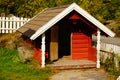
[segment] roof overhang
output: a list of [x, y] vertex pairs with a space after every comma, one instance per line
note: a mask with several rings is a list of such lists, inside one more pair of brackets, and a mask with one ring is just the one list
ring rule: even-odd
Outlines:
[[50, 28], [59, 21], [67, 15], [74, 10], [77, 12], [89, 21], [96, 26], [97, 26], [97, 28], [104, 32], [108, 35], [112, 37], [116, 36], [115, 35], [115, 33], [113, 32], [101, 23], [87, 12], [80, 7], [75, 3], [71, 4], [70, 6], [63, 10], [63, 11], [53, 18], [47, 23], [38, 29], [30, 38], [31, 40], [35, 40], [36, 38], [42, 34], [47, 30]]

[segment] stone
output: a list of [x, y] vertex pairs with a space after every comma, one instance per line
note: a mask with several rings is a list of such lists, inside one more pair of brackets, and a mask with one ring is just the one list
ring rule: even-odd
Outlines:
[[18, 47], [18, 54], [22, 62], [25, 63], [31, 61], [33, 58], [33, 50], [29, 47]]

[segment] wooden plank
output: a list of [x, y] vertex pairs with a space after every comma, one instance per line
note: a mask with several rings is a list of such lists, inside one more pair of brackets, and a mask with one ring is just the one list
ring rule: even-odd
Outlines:
[[88, 39], [88, 36], [86, 36], [82, 34], [83, 35], [75, 35], [71, 38], [74, 39]]
[[59, 59], [58, 58], [58, 25], [57, 27], [56, 25], [52, 27], [51, 30], [51, 36], [50, 49], [50, 59], [51, 61]]
[[88, 52], [88, 48], [75, 48], [71, 50], [73, 51], [72, 52], [73, 54], [76, 53]]
[[12, 33], [12, 17], [10, 17], [10, 31], [8, 32]]
[[5, 22], [6, 26], [5, 24], [6, 28], [6, 33], [8, 33], [8, 28], [9, 30], [8, 25], [8, 17], [6, 17], [6, 24]]
[[82, 39], [84, 40], [72, 40], [72, 44], [89, 44], [89, 41], [86, 39]]
[[88, 54], [74, 54], [73, 56], [72, 54], [72, 59], [83, 60], [83, 59], [88, 60]]
[[16, 18], [14, 16], [13, 21], [14, 19], [13, 24], [13, 32], [17, 31], [15, 30], [16, 28]]
[[71, 46], [72, 50], [72, 59], [88, 59], [89, 47], [91, 47], [91, 40], [89, 36], [87, 36], [83, 33], [73, 33], [72, 36], [72, 48]]
[[88, 44], [74, 44], [73, 43], [72, 48], [85, 48], [89, 46]]

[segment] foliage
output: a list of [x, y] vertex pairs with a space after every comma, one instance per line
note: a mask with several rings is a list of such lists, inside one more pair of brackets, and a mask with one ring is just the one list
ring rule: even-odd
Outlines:
[[[107, 58], [105, 62], [101, 62], [101, 63], [106, 71], [110, 74], [114, 76], [116, 79], [120, 74], [120, 70], [117, 70], [116, 65], [115, 67], [114, 57], [112, 58]], [[117, 58], [118, 58], [118, 57], [117, 56]], [[119, 58], [120, 58], [120, 57], [119, 56]]]
[[[5, 47], [11, 49], [16, 49], [18, 45], [21, 44], [22, 43], [22, 39], [20, 35], [22, 35], [20, 33], [16, 32], [15, 33], [7, 34], [0, 34], [0, 47]], [[19, 44], [18, 44], [18, 43], [19, 43]]]
[[[70, 4], [74, 2], [76, 3], [92, 15], [100, 21], [100, 22], [105, 23], [110, 20], [119, 22], [120, 25], [119, 19], [120, 21], [120, 0], [0, 0], [0, 14], [3, 13], [4, 13], [8, 16], [10, 14], [14, 14], [16, 16], [28, 17], [32, 17], [38, 13], [45, 8], [52, 7], [54, 7], [64, 5]], [[120, 26], [118, 25], [112, 25], [112, 28], [109, 29], [112, 29], [115, 33], [116, 31], [116, 36], [118, 36], [119, 38], [120, 34], [119, 36], [120, 31], [118, 27]], [[113, 29], [114, 27], [114, 31]]]
[[[83, 8], [93, 15], [97, 17], [98, 15], [101, 15], [101, 17], [107, 19], [107, 20], [110, 19], [117, 18], [118, 14], [119, 15], [120, 8], [119, 4], [120, 6], [120, 1], [118, 0], [0, 0], [0, 13], [2, 13], [2, 11], [6, 13], [6, 14], [10, 14], [10, 13], [18, 16], [31, 17], [33, 16], [43, 9], [47, 7], [53, 7], [63, 5], [70, 4], [74, 2], [75, 2]], [[96, 15], [97, 13], [97, 16]]]
[[120, 37], [120, 21], [118, 20], [114, 20], [110, 21], [110, 23], [106, 26], [116, 33], [116, 37]]
[[49, 75], [51, 74], [51, 70], [49, 69], [40, 69], [36, 67], [37, 65], [38, 64], [34, 64], [37, 62], [28, 63], [30, 64], [25, 64], [21, 63], [19, 58], [17, 54], [17, 50], [11, 50], [4, 48], [0, 47], [0, 73], [1, 77], [0, 75], [0, 80], [48, 80]]

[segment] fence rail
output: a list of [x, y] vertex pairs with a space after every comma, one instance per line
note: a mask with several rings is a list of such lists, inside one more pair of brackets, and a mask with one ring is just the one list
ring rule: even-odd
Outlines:
[[[100, 50], [103, 51], [112, 53], [116, 54], [120, 54], [120, 38], [116, 38], [106, 37], [101, 36], [101, 43]], [[97, 37], [96, 36], [92, 36], [93, 42], [97, 42]]]
[[116, 54], [120, 54], [120, 46], [112, 44], [102, 43], [101, 44], [101, 51], [103, 51], [112, 53]]
[[30, 20], [31, 19], [20, 17], [22, 18], [16, 17], [0, 17], [0, 33], [10, 33], [14, 32], [19, 28], [24, 25], [24, 24]]

